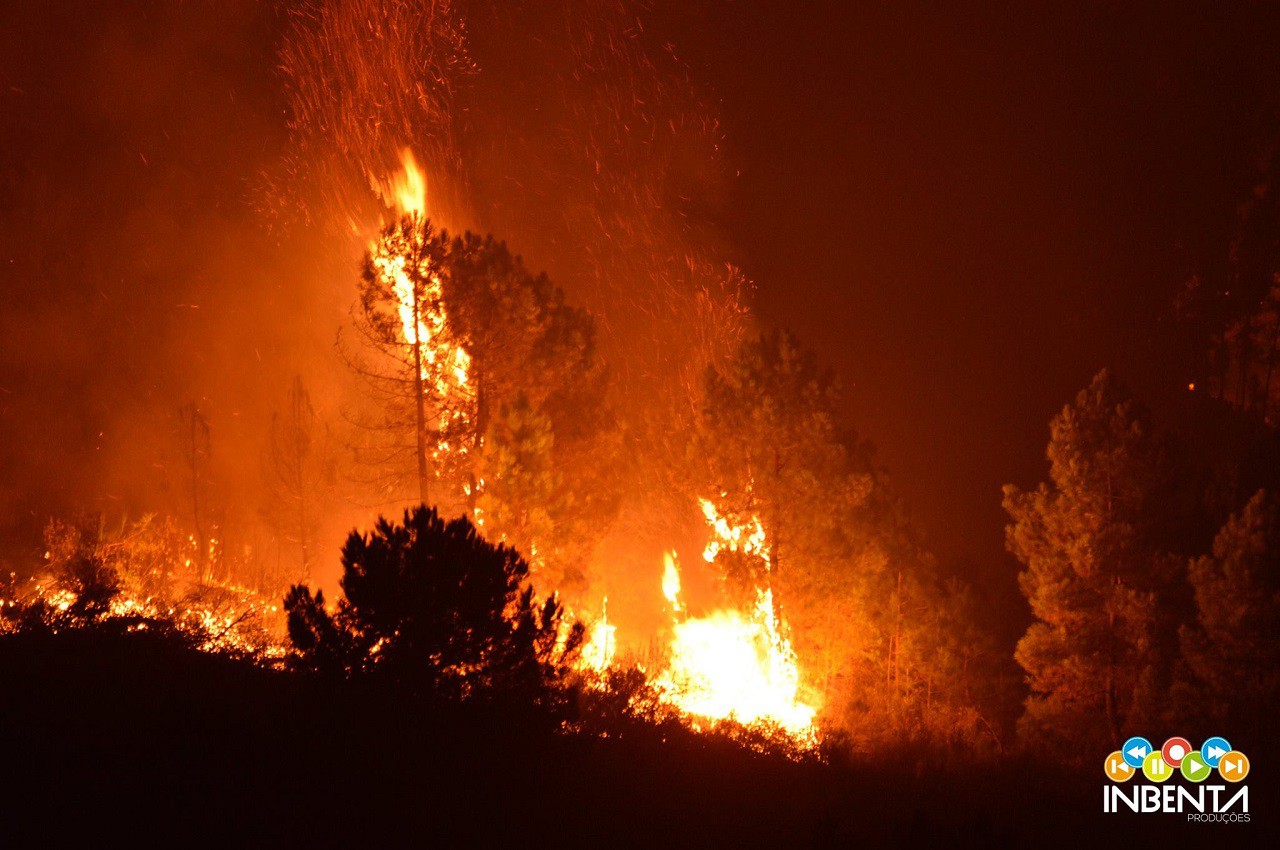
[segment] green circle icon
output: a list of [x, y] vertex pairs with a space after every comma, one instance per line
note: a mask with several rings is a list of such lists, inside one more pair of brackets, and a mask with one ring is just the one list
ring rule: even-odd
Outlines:
[[1212, 768], [1198, 751], [1192, 751], [1183, 758], [1180, 769], [1183, 777], [1189, 781], [1198, 783], [1204, 781], [1212, 773]]
[[1158, 749], [1149, 753], [1143, 760], [1142, 771], [1150, 782], [1162, 783], [1171, 778], [1175, 769], [1165, 761], [1163, 755]]

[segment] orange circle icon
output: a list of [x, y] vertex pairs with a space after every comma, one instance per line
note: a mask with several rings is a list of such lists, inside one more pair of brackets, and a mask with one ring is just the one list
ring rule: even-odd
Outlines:
[[1114, 782], [1126, 782], [1134, 776], [1136, 770], [1125, 761], [1123, 753], [1117, 750], [1108, 756], [1104, 764], [1104, 769], [1108, 779]]
[[1223, 780], [1234, 782], [1239, 782], [1246, 778], [1250, 769], [1249, 759], [1240, 751], [1232, 750], [1221, 757], [1218, 766], [1218, 771]]

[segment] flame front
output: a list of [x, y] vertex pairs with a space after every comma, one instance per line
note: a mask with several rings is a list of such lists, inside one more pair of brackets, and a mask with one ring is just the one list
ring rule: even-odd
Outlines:
[[[796, 657], [785, 631], [785, 624], [776, 613], [771, 588], [758, 589], [754, 609], [746, 612], [730, 609], [718, 610], [704, 617], [680, 618], [679, 579], [674, 553], [667, 553], [663, 584], [664, 592], [673, 587], [676, 595], [668, 594], [676, 615], [668, 665], [653, 682], [666, 701], [687, 715], [713, 721], [730, 719], [747, 724], [761, 721], [778, 725], [798, 743], [811, 744], [815, 739], [814, 708], [799, 699], [800, 675]], [[709, 544], [706, 558], [711, 563], [720, 547], [742, 537], [744, 527], [713, 523], [713, 530], [720, 539]], [[763, 548], [765, 539], [748, 530], [748, 538]]]
[[616, 626], [609, 622], [607, 609], [608, 601], [607, 596], [603, 601], [601, 617], [590, 625], [581, 654], [582, 666], [596, 673], [604, 673], [613, 663], [616, 652]]

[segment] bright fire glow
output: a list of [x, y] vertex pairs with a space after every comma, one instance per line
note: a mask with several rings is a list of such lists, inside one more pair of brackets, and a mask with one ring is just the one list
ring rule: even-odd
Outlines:
[[[119, 572], [120, 590], [110, 601], [102, 617], [138, 620], [131, 630], [146, 630], [149, 622], [164, 621], [196, 639], [195, 647], [207, 652], [242, 652], [270, 661], [285, 657], [285, 618], [279, 604], [258, 590], [231, 579], [220, 579], [197, 575], [193, 550], [189, 550], [172, 575], [162, 575], [155, 567], [145, 573], [132, 572], [127, 562]], [[66, 614], [77, 601], [77, 594], [49, 575], [31, 581], [27, 589], [8, 599], [0, 597], [0, 610], [40, 602], [60, 614]], [[215, 554], [219, 549], [219, 541], [210, 539], [209, 550]], [[165, 586], [165, 591], [147, 591], [146, 586], [158, 584]], [[186, 544], [193, 549], [198, 544], [192, 537]], [[50, 626], [55, 633], [61, 628], [55, 620]], [[0, 632], [5, 631], [6, 621], [0, 617]]]
[[[437, 459], [451, 452], [467, 454], [467, 440], [450, 438], [453, 434], [466, 433], [475, 393], [470, 380], [471, 356], [452, 334], [444, 301], [443, 285], [438, 270], [425, 266], [412, 268], [413, 257], [407, 256], [395, 239], [378, 238], [371, 245], [372, 264], [396, 296], [398, 315], [405, 344], [412, 350], [416, 347], [421, 357], [421, 376], [437, 409], [438, 438], [432, 456]], [[410, 216], [415, 224], [425, 223], [429, 216], [426, 176], [407, 147], [402, 154], [402, 173], [384, 181], [370, 181], [385, 202], [403, 216]]]
[[[653, 681], [665, 701], [689, 716], [715, 721], [729, 719], [748, 724], [761, 721], [777, 724], [799, 743], [808, 744], [815, 740], [814, 708], [798, 698], [800, 671], [783, 623], [775, 611], [771, 589], [758, 589], [756, 603], [752, 611], [720, 610], [703, 617], [679, 618], [679, 598], [672, 600], [676, 613], [668, 665]], [[743, 535], [743, 527], [711, 524], [723, 546]], [[668, 553], [663, 592], [667, 591], [669, 573], [676, 572], [674, 585], [678, 594], [678, 573], [673, 555]]]
[[[691, 616], [681, 596], [682, 585], [677, 553], [664, 552], [661, 587], [673, 620], [664, 666], [645, 673], [660, 702], [680, 713], [693, 728], [729, 719], [747, 725], [762, 723], [779, 728], [794, 744], [806, 750], [817, 744], [816, 707], [800, 697], [800, 669], [783, 620], [776, 608], [772, 589], [767, 583], [771, 554], [763, 524], [755, 515], [737, 521], [719, 511], [713, 503], [703, 500], [701, 505], [711, 536], [702, 556], [712, 565], [723, 550], [743, 552], [759, 558], [765, 567], [765, 583], [756, 589], [754, 603], [747, 611], [727, 607], [702, 616]], [[608, 622], [607, 610], [590, 626], [578, 668], [601, 675], [613, 667], [616, 648], [616, 627]]]
[[609, 622], [607, 607], [608, 600], [606, 596], [603, 602], [601, 618], [590, 625], [581, 653], [581, 665], [597, 673], [603, 673], [612, 665], [616, 651], [616, 626]]
[[664, 556], [664, 571], [662, 579], [662, 589], [665, 597], [671, 605], [673, 612], [678, 613], [681, 607], [679, 596], [681, 588], [680, 576], [674, 552], [666, 552]]

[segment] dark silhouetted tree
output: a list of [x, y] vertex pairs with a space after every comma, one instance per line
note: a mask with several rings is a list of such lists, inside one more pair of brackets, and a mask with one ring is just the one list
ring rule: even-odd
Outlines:
[[1203, 721], [1219, 724], [1225, 722], [1260, 741], [1266, 737], [1280, 691], [1280, 511], [1275, 498], [1260, 490], [1239, 513], [1229, 519], [1215, 538], [1212, 555], [1193, 559], [1188, 574], [1195, 596], [1196, 620], [1181, 630], [1185, 682], [1180, 703], [1198, 708]]
[[1236, 208], [1237, 219], [1228, 241], [1216, 262], [1203, 263], [1175, 301], [1175, 308], [1189, 330], [1188, 374], [1199, 389], [1257, 416], [1273, 428], [1280, 425], [1280, 161], [1273, 152], [1265, 158], [1260, 171], [1250, 176], [1253, 183]]
[[1156, 617], [1161, 596], [1176, 573], [1177, 560], [1163, 548], [1171, 509], [1166, 454], [1144, 411], [1103, 371], [1051, 423], [1051, 437], [1047, 452], [1050, 480], [1029, 493], [1007, 485], [1004, 504], [1013, 522], [1007, 528], [1007, 547], [1026, 567], [1018, 579], [1036, 620], [1018, 644], [1016, 660], [1026, 671], [1031, 691], [1018, 729], [1025, 742], [1067, 753], [1090, 753], [1113, 745], [1157, 715], [1163, 673]]
[[352, 533], [343, 550], [342, 597], [334, 614], [327, 612], [322, 596], [299, 584], [286, 597], [289, 631], [300, 666], [323, 670], [340, 666], [354, 674], [375, 674], [406, 682], [424, 681], [447, 696], [470, 696], [482, 693], [519, 693], [539, 702], [552, 692], [566, 664], [577, 654], [583, 639], [582, 626], [563, 627], [561, 606], [554, 596], [539, 602], [528, 585], [529, 565], [514, 549], [485, 541], [466, 517], [443, 521], [433, 509], [419, 507], [405, 512], [403, 525], [380, 519], [371, 534]]

